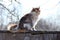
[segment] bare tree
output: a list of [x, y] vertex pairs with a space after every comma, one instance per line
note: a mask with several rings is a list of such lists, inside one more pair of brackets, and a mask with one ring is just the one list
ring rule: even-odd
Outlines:
[[[9, 15], [6, 15], [8, 20], [8, 18], [12, 21], [10, 22], [14, 22], [14, 18], [18, 21], [19, 19], [19, 14], [18, 14], [15, 12], [16, 10], [15, 6], [14, 8], [11, 12], [7, 7], [3, 6], [5, 5], [0, 3], [0, 16], [1, 20], [0, 18], [1, 23], [0, 21], [1, 28], [4, 24], [2, 23], [4, 23], [4, 19], [3, 16], [4, 16], [2, 12], [4, 11], [2, 10], [7, 10], [9, 12], [7, 14]], [[15, 17], [16, 17], [17, 18], [15, 18]]]

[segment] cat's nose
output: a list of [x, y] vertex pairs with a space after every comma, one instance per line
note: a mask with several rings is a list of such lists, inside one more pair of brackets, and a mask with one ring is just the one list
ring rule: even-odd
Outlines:
[[37, 12], [39, 10], [34, 10]]

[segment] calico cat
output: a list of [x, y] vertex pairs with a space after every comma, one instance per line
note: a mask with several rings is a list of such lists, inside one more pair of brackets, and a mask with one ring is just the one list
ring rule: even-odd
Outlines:
[[31, 30], [31, 31], [35, 29], [33, 29], [34, 23], [35, 23], [37, 19], [39, 14], [40, 14], [40, 9], [39, 11], [40, 7], [37, 8], [33, 8], [31, 12], [22, 17], [20, 21], [19, 22], [19, 29], [22, 29]]
[[39, 8], [33, 8], [31, 12], [25, 15], [20, 19], [22, 20], [19, 20], [19, 24], [17, 25], [18, 24], [11, 26], [13, 25], [9, 25], [7, 29], [10, 30], [14, 31], [18, 30], [18, 32], [21, 32], [26, 30], [29, 31], [33, 31], [35, 29], [33, 27], [35, 23], [38, 18], [39, 13], [40, 15], [40, 10], [39, 9], [41, 8], [37, 7]]

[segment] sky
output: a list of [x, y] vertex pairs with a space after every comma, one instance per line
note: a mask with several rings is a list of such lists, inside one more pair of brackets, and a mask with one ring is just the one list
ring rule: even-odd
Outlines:
[[[21, 17], [30, 12], [32, 8], [36, 7], [40, 7], [41, 12], [39, 16], [39, 20], [41, 18], [51, 20], [52, 23], [52, 19], [53, 20], [57, 19], [57, 16], [60, 15], [59, 13], [60, 13], [59, 9], [60, 11], [60, 0], [16, 0], [22, 4], [19, 4], [13, 0], [12, 4], [11, 3], [10, 0], [2, 0], [4, 1], [1, 0], [0, 3], [4, 4], [4, 6], [6, 6], [11, 12], [15, 7], [16, 9], [16, 14], [17, 12], [20, 16], [20, 20], [21, 18]], [[9, 6], [8, 6], [10, 4], [12, 5]], [[9, 12], [4, 11], [7, 13]], [[6, 24], [6, 23], [7, 22], [3, 23]], [[5, 18], [5, 20], [6, 20], [6, 19]]]
[[27, 13], [34, 7], [40, 7], [41, 12], [42, 16], [46, 16], [45, 17], [49, 14], [55, 14], [56, 12], [55, 11], [59, 9], [56, 8], [59, 2], [59, 0], [27, 0], [23, 1], [25, 0], [20, 0], [21, 4], [22, 2], [23, 10], [24, 12], [22, 13], [28, 12]]

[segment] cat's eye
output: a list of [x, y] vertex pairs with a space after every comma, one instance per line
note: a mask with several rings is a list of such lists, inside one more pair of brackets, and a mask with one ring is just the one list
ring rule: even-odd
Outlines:
[[32, 10], [35, 11], [35, 9]]
[[38, 8], [35, 10], [40, 10]]

